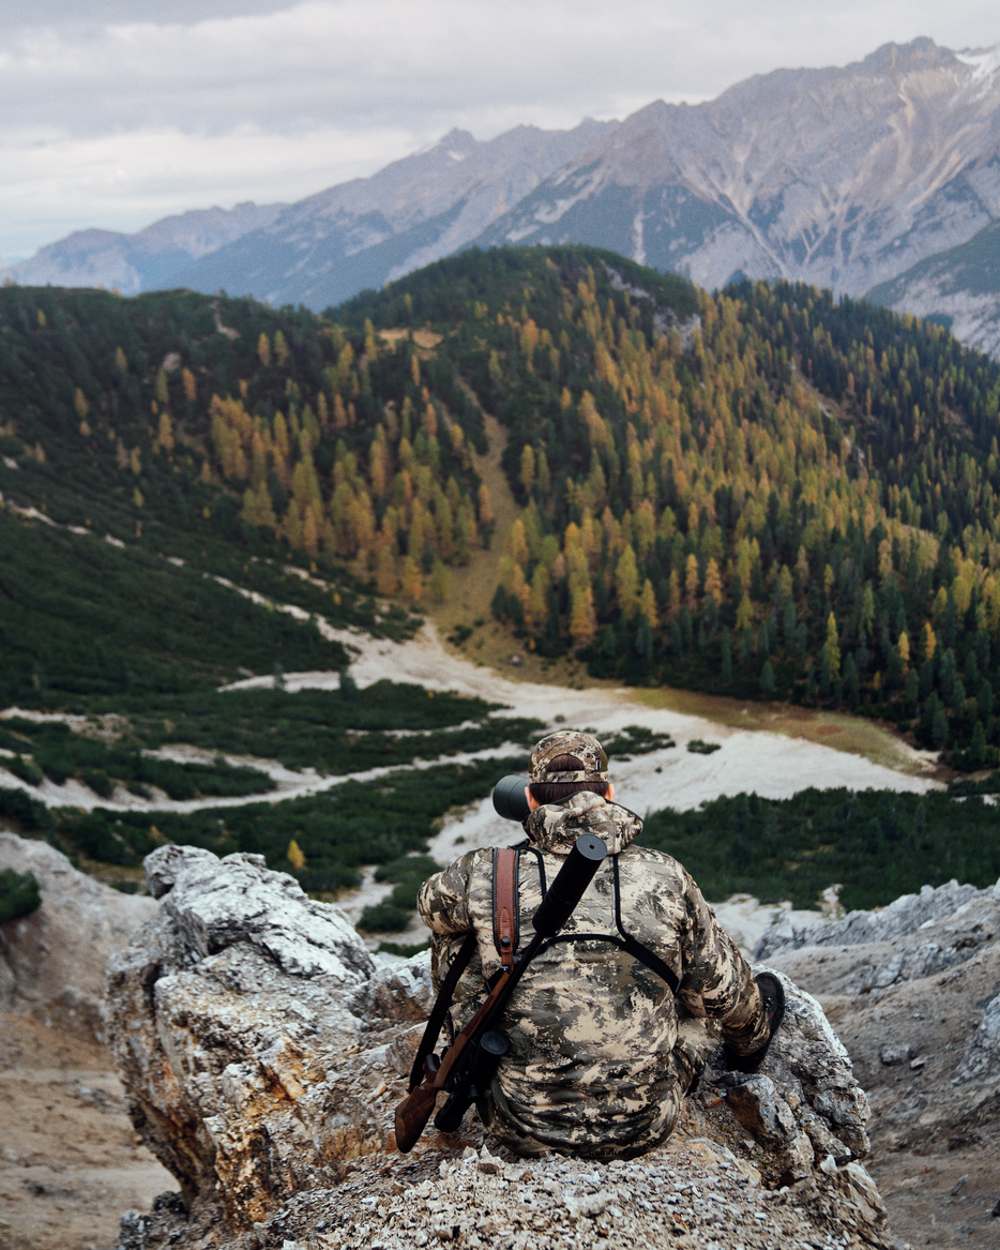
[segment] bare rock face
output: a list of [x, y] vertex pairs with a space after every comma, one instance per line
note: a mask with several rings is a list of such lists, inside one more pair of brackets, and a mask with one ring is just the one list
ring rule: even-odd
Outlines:
[[976, 909], [993, 901], [1000, 903], [1000, 882], [991, 890], [983, 890], [953, 880], [939, 887], [924, 886], [918, 894], [903, 895], [882, 909], [852, 911], [839, 920], [820, 919], [804, 924], [798, 923], [792, 913], [781, 913], [762, 937], [755, 953], [760, 959], [783, 950], [813, 946], [849, 946], [885, 942], [914, 935], [936, 922], [950, 922], [967, 914], [967, 904], [976, 903]]
[[0, 926], [0, 1008], [29, 1012], [43, 1023], [102, 1038], [106, 965], [111, 952], [126, 944], [136, 929], [156, 911], [150, 898], [125, 895], [76, 870], [63, 854], [47, 843], [0, 831], [0, 868], [32, 873], [39, 884], [42, 902], [36, 912]]
[[[893, 1196], [893, 1220], [917, 1245], [966, 1244], [993, 1248], [997, 1243], [997, 1220], [992, 1215], [1000, 1185], [1000, 961], [1000, 884], [984, 889], [952, 883], [902, 898], [883, 909], [852, 913], [841, 920], [796, 927], [780, 919], [764, 936], [758, 951], [766, 950], [768, 963], [817, 992], [849, 1051], [873, 1109], [875, 1173]], [[912, 1185], [913, 1155], [920, 1155], [921, 1185]]]
[[112, 1042], [129, 1094], [134, 1122], [189, 1196], [217, 1195], [234, 1227], [264, 1218], [274, 1200], [309, 1182], [316, 1166], [380, 1144], [381, 1128], [347, 1088], [342, 1072], [343, 1054], [363, 1034], [366, 991], [375, 965], [359, 937], [335, 907], [310, 901], [292, 877], [267, 870], [262, 856], [234, 855], [221, 862], [209, 852], [168, 845], [146, 859], [150, 888], [162, 898], [159, 913], [129, 950], [113, 962], [108, 985]]
[[337, 907], [309, 900], [291, 878], [268, 870], [258, 856], [232, 855], [224, 859], [190, 848], [166, 847], [146, 860], [150, 889], [160, 896], [159, 912], [111, 967], [109, 995], [114, 1044], [138, 1131], [180, 1182], [181, 1194], [162, 1196], [149, 1213], [129, 1212], [123, 1220], [120, 1250], [157, 1250], [175, 1244], [190, 1250], [338, 1250], [366, 1246], [405, 1250], [442, 1241], [465, 1247], [745, 1246], [745, 1250], [798, 1246], [855, 1248], [888, 1246], [882, 1202], [865, 1168], [868, 1108], [847, 1056], [817, 1002], [784, 977], [789, 1014], [758, 1074], [748, 1077], [725, 1071], [717, 1052], [671, 1141], [641, 1158], [604, 1165], [553, 1155], [521, 1159], [491, 1145], [472, 1116], [460, 1133], [445, 1136], [430, 1129], [412, 1156], [399, 1156], [392, 1148], [391, 1121], [431, 998], [427, 958], [377, 965]]

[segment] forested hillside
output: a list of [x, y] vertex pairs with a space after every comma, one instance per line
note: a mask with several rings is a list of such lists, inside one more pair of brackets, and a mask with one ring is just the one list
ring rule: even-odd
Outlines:
[[955, 762], [978, 766], [992, 756], [1000, 728], [995, 709], [1000, 680], [997, 517], [999, 369], [989, 359], [962, 349], [942, 329], [798, 286], [746, 285], [713, 298], [604, 254], [562, 250], [475, 255], [445, 262], [341, 311], [379, 326], [429, 323], [447, 334], [446, 352], [482, 400], [511, 430], [506, 468], [523, 510], [511, 534], [494, 609], [545, 653], [580, 647], [595, 674], [840, 706], [895, 720], [927, 746], [951, 748]]
[[[961, 766], [990, 762], [1000, 737], [1000, 589], [997, 528], [999, 367], [959, 347], [944, 330], [797, 286], [746, 285], [712, 297], [607, 253], [565, 247], [465, 253], [324, 316], [178, 292], [125, 300], [100, 293], [10, 288], [0, 292], [0, 487], [9, 501], [158, 556], [213, 568], [245, 586], [267, 577], [276, 597], [319, 596], [335, 617], [377, 628], [405, 628], [403, 614], [378, 616], [369, 594], [421, 608], [460, 592], [459, 570], [491, 541], [493, 505], [474, 452], [485, 449], [484, 410], [509, 430], [503, 467], [521, 510], [503, 543], [494, 612], [543, 655], [578, 650], [594, 674], [846, 708], [890, 719]], [[50, 527], [34, 526], [30, 551], [0, 574], [14, 611], [3, 614], [3, 696], [36, 701], [49, 682], [38, 646], [41, 590], [25, 593], [46, 563], [69, 570]], [[288, 559], [337, 581], [333, 597], [283, 570]], [[80, 596], [67, 579], [60, 615]]]
[[[480, 498], [464, 435], [482, 439], [477, 412], [446, 373], [442, 386], [450, 405], [432, 397], [410, 345], [380, 350], [370, 333], [353, 336], [308, 314], [276, 313], [259, 304], [174, 293], [127, 301], [105, 293], [8, 288], [0, 292], [0, 488], [12, 510], [0, 520], [8, 535], [0, 585], [9, 606], [1, 618], [0, 701], [37, 702], [69, 692], [188, 688], [211, 671], [217, 677], [271, 667], [342, 667], [346, 653], [294, 620], [260, 621], [261, 611], [218, 584], [218, 578], [339, 623], [397, 635], [409, 627], [404, 609], [377, 615], [367, 586], [420, 603], [427, 589], [445, 593], [445, 562], [460, 559], [488, 532], [488, 500]], [[288, 560], [337, 570], [334, 592], [284, 571]], [[24, 527], [25, 508], [56, 524]], [[240, 620], [252, 622], [244, 640]]]

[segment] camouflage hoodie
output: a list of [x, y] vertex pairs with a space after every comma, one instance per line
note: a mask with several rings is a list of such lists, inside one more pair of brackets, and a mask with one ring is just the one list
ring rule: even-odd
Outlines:
[[[559, 942], [531, 962], [512, 998], [504, 1024], [512, 1039], [512, 1052], [503, 1063], [492, 1093], [494, 1130], [512, 1145], [530, 1149], [540, 1145], [596, 1157], [636, 1154], [650, 1148], [670, 1133], [692, 1074], [678, 1052], [678, 1007], [666, 982], [610, 941]], [[755, 1050], [767, 1039], [767, 1023], [750, 969], [705, 902], [694, 880], [672, 856], [633, 845], [643, 823], [628, 809], [585, 791], [564, 802], [535, 809], [524, 823], [530, 846], [520, 856], [519, 905], [523, 942], [531, 935], [530, 919], [543, 897], [542, 881], [551, 882], [577, 837], [586, 832], [597, 834], [619, 858], [621, 917], [625, 930], [656, 953], [679, 978], [682, 1012], [719, 1020], [726, 1037], [741, 1054]], [[478, 960], [463, 979], [456, 1014], [464, 1021], [472, 1005], [467, 1001], [500, 966], [493, 940], [491, 850], [469, 852], [424, 883], [418, 902], [420, 913], [432, 931], [435, 983], [439, 982], [462, 937], [472, 929], [478, 938]], [[563, 932], [616, 934], [611, 860], [601, 867]]]

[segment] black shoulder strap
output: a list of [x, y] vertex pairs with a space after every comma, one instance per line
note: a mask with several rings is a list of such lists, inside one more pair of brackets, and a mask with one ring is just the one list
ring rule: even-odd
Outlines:
[[614, 913], [616, 928], [621, 936], [623, 948], [633, 957], [666, 982], [672, 993], [676, 995], [679, 989], [679, 979], [673, 971], [656, 953], [629, 934], [624, 927], [621, 912], [621, 893], [619, 863], [619, 858], [617, 854], [612, 857], [613, 877]]
[[469, 964], [477, 946], [477, 940], [474, 932], [470, 932], [465, 938], [443, 980], [429, 1017], [411, 1068], [408, 1087], [411, 1092], [424, 1079], [424, 1061], [433, 1053], [459, 981]]

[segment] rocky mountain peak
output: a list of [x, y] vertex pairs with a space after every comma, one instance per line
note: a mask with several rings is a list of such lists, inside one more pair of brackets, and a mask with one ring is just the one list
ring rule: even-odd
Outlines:
[[[458, 127], [424, 150], [393, 162], [373, 175], [333, 186], [284, 208], [240, 206], [223, 216], [211, 209], [197, 221], [171, 217], [134, 236], [108, 236], [106, 248], [66, 239], [12, 269], [18, 282], [108, 285], [126, 291], [181, 285], [211, 293], [221, 289], [320, 309], [471, 245], [585, 243], [605, 247], [665, 271], [677, 271], [710, 289], [723, 286], [737, 273], [750, 278], [794, 278], [856, 296], [881, 288], [930, 258], [966, 245], [1000, 218], [1000, 54], [995, 47], [955, 52], [923, 37], [881, 46], [862, 60], [843, 66], [779, 69], [738, 82], [713, 100], [687, 106], [655, 101], [618, 123], [587, 120], [569, 131], [548, 131], [524, 124], [484, 142]], [[915, 273], [892, 301], [899, 308], [953, 314], [948, 291]], [[993, 348], [983, 307], [962, 297], [953, 316], [962, 335]]]
[[954, 64], [956, 57], [954, 52], [937, 44], [931, 37], [921, 36], [904, 43], [888, 42], [864, 58], [860, 64], [878, 73], [893, 72], [901, 73], [919, 69], [948, 67]]

